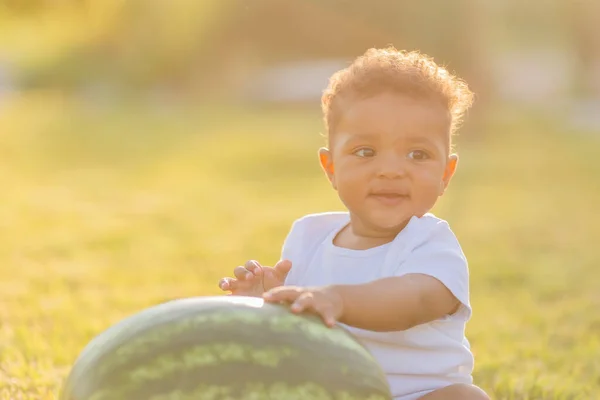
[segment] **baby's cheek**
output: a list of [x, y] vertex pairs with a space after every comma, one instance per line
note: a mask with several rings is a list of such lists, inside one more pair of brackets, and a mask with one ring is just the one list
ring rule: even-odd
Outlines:
[[413, 192], [413, 198], [420, 206], [424, 208], [431, 207], [436, 201], [440, 193], [442, 186], [442, 180], [434, 179], [430, 176], [424, 176], [420, 181], [418, 185]]
[[359, 198], [363, 195], [366, 190], [367, 186], [365, 182], [358, 177], [354, 178], [350, 177], [349, 178], [340, 180], [338, 183], [338, 192], [346, 198], [350, 199], [354, 199]]

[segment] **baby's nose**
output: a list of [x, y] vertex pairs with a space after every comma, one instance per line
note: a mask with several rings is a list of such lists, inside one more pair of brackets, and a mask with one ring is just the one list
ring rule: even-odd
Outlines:
[[395, 156], [389, 156], [387, 157], [382, 157], [378, 166], [378, 171], [379, 176], [389, 178], [396, 178], [404, 176], [406, 173], [406, 165], [407, 161], [401, 157]]

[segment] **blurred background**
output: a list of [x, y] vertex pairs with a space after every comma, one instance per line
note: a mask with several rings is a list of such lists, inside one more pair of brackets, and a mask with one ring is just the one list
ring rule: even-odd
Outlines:
[[469, 0], [428, 0], [415, 4], [405, 1], [375, 0], [368, 3], [346, 0], [307, 1], [245, 0], [179, 0], [172, 2], [129, 0], [3, 0], [0, 5], [1, 29], [0, 78], [3, 102], [7, 102], [13, 95], [43, 91], [67, 95], [92, 106], [101, 106], [124, 100], [171, 106], [181, 103], [227, 101], [253, 106], [266, 103], [306, 105], [314, 109], [329, 75], [369, 48], [391, 45], [401, 48], [422, 50], [466, 79], [479, 96], [478, 111], [484, 114], [490, 102], [501, 102], [543, 110], [560, 111], [563, 117], [574, 119], [593, 119], [583, 103], [597, 102], [600, 95], [600, 34], [596, 28], [600, 13], [598, 2], [588, 0], [566, 1], [553, 0], [533, 2]]
[[458, 175], [434, 212], [451, 223], [471, 263], [474, 316], [467, 330], [476, 356], [476, 381], [496, 399], [588, 399], [600, 397], [600, 326], [599, 263], [600, 217], [597, 209], [600, 199], [600, 1], [592, 0], [562, 1], [422, 0], [284, 0], [0, 0], [0, 335], [0, 399], [52, 399], [77, 354], [92, 337], [125, 316], [159, 302], [185, 296], [220, 294], [215, 282], [251, 258], [271, 266], [280, 256], [281, 244], [293, 220], [305, 214], [343, 208], [318, 167], [316, 153], [324, 143], [319, 100], [330, 75], [370, 48], [392, 45], [400, 49], [420, 50], [468, 81], [477, 98], [456, 140], [461, 160]]

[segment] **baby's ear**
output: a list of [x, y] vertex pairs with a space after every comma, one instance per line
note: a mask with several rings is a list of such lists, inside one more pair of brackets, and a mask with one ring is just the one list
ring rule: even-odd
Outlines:
[[456, 154], [449, 155], [440, 187], [440, 191], [439, 196], [443, 195], [449, 184], [456, 171], [457, 166], [458, 162], [458, 155]]
[[322, 147], [318, 151], [320, 164], [328, 179], [332, 185], [334, 189], [337, 189], [335, 181], [334, 166], [332, 156], [330, 151], [326, 148]]

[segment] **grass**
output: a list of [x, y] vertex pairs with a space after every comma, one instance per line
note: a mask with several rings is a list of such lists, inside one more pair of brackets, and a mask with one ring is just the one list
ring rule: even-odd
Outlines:
[[[218, 294], [217, 280], [251, 257], [270, 265], [278, 259], [283, 239], [293, 220], [304, 214], [342, 207], [317, 166], [316, 149], [322, 144], [320, 116], [309, 112], [205, 110], [184, 109], [159, 112], [142, 107], [120, 106], [112, 110], [95, 110], [51, 93], [24, 97], [0, 110], [0, 182], [3, 188], [0, 227], [0, 399], [23, 400], [53, 399], [76, 356], [91, 338], [122, 318], [148, 306], [179, 297]], [[469, 259], [474, 316], [467, 329], [476, 357], [475, 381], [496, 399], [588, 399], [600, 397], [600, 323], [599, 260], [600, 216], [596, 208], [600, 201], [600, 164], [596, 161], [600, 146], [598, 137], [562, 133], [546, 121], [495, 122], [483, 136], [459, 138], [460, 166], [455, 181], [434, 212], [451, 223]]]

